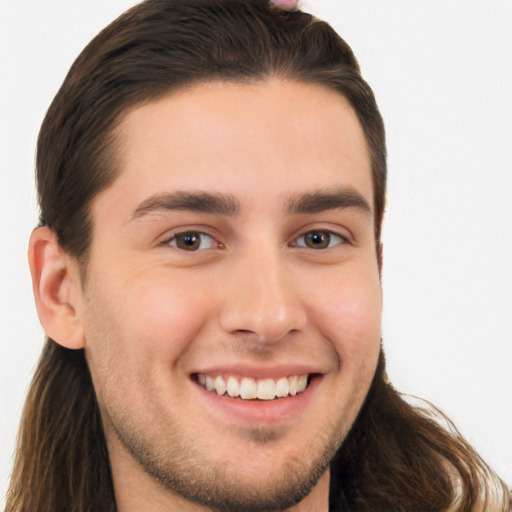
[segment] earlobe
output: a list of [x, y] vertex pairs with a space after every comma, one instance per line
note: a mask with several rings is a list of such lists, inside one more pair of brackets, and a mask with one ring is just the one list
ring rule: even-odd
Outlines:
[[85, 347], [85, 338], [77, 311], [77, 301], [81, 294], [81, 287], [77, 267], [73, 259], [63, 251], [58, 242], [56, 234], [47, 227], [39, 227], [34, 229], [30, 238], [28, 256], [34, 295], [37, 310], [40, 321], [47, 335], [62, 346], [72, 349], [79, 349]]

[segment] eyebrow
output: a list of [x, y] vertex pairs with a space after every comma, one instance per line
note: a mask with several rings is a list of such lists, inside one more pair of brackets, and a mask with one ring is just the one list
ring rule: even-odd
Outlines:
[[[132, 220], [163, 211], [190, 211], [232, 217], [239, 215], [241, 211], [240, 201], [232, 195], [215, 193], [177, 191], [175, 192], [151, 196], [140, 203], [132, 215]], [[321, 190], [305, 193], [289, 199], [285, 205], [285, 211], [289, 214], [304, 214], [317, 213], [331, 209], [350, 208], [355, 208], [371, 215], [372, 210], [368, 202], [358, 191], [341, 189], [339, 190]]]
[[225, 194], [214, 194], [206, 192], [186, 192], [179, 191], [175, 192], [151, 196], [140, 203], [132, 215], [132, 219], [136, 219], [154, 213], [161, 211], [177, 211], [182, 210], [213, 214], [233, 217], [238, 215], [241, 210], [240, 202], [233, 196]]
[[366, 214], [372, 214], [372, 209], [369, 203], [359, 192], [349, 189], [340, 189], [336, 190], [320, 190], [310, 193], [306, 193], [290, 199], [286, 205], [286, 211], [291, 214], [306, 214], [317, 213], [331, 209], [356, 208]]

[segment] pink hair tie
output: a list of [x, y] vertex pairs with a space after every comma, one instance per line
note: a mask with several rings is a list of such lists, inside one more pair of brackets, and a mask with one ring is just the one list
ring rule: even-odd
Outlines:
[[294, 11], [299, 9], [300, 0], [271, 0], [271, 4], [272, 4], [279, 9], [287, 11]]

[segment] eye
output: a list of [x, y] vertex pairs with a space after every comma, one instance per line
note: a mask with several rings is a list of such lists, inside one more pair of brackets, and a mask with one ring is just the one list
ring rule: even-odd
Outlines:
[[177, 233], [165, 243], [181, 250], [190, 251], [194, 251], [216, 247], [216, 241], [210, 236], [202, 232], [188, 231], [187, 232]]
[[342, 244], [348, 243], [347, 238], [330, 231], [320, 230], [311, 230], [298, 237], [294, 244], [297, 247], [304, 247], [312, 249], [325, 249]]

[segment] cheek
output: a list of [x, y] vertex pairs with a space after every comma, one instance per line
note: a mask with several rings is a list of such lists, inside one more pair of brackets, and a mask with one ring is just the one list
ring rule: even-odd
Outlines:
[[333, 281], [319, 300], [315, 301], [313, 318], [316, 318], [316, 327], [325, 337], [331, 341], [341, 360], [348, 364], [360, 367], [367, 364], [373, 365], [379, 353], [381, 333], [381, 318], [382, 306], [380, 285], [377, 279], [357, 279], [355, 275], [354, 278], [341, 281]]
[[140, 389], [153, 386], [164, 375], [169, 380], [169, 369], [177, 364], [193, 345], [199, 331], [204, 327], [208, 304], [212, 303], [212, 295], [181, 282], [158, 275], [153, 278], [132, 275], [132, 279], [124, 281], [123, 285], [113, 285], [117, 281], [112, 279], [107, 287], [105, 276], [98, 277], [97, 282], [103, 283], [101, 287], [90, 287], [86, 318], [87, 356], [93, 378], [99, 389], [121, 392], [123, 387], [133, 393]]
[[201, 323], [200, 315], [204, 310], [197, 299], [189, 293], [172, 294], [173, 286], [161, 280], [154, 281], [146, 280], [142, 285], [133, 280], [130, 284], [116, 290], [103, 287], [104, 292], [94, 297], [94, 306], [90, 311], [88, 322], [89, 326], [86, 355], [98, 401], [105, 423], [105, 428], [110, 431], [112, 423], [118, 425], [133, 422], [149, 432], [152, 426], [143, 427], [148, 418], [163, 417], [170, 421], [169, 411], [178, 410], [179, 403], [177, 390], [183, 385], [183, 374], [180, 370], [180, 361], [192, 345]]
[[211, 305], [215, 303], [214, 290], [202, 286], [195, 280], [190, 280], [185, 276], [175, 277], [171, 279], [167, 278], [150, 280], [145, 279], [131, 291], [132, 299], [128, 311], [123, 312], [125, 316], [131, 319], [134, 331], [138, 333], [141, 340], [145, 345], [144, 350], [157, 351], [160, 358], [164, 352], [171, 358], [178, 356], [189, 349], [201, 330], [205, 327]]

